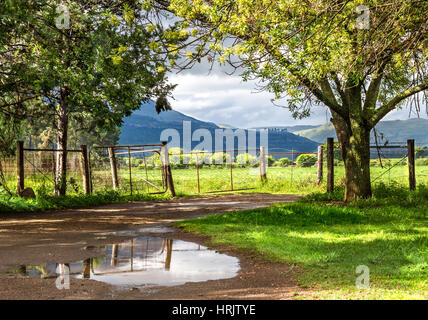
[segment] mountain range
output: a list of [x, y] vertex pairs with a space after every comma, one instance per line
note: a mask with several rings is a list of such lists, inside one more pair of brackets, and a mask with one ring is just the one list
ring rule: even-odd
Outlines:
[[[384, 144], [387, 140], [389, 144], [396, 143], [406, 144], [407, 139], [415, 139], [415, 144], [419, 146], [428, 146], [428, 119], [415, 118], [413, 119], [386, 121], [382, 121], [376, 126], [376, 130], [379, 144]], [[324, 143], [328, 137], [332, 137], [337, 138], [333, 125], [331, 123], [320, 126], [306, 129], [293, 131], [297, 135], [310, 139], [319, 143]], [[372, 131], [371, 136], [372, 143], [374, 143], [374, 131]]]
[[[163, 131], [169, 129], [173, 129], [177, 130], [181, 138], [179, 145], [174, 145], [173, 147], [183, 147], [183, 122], [190, 122], [192, 135], [197, 129], [205, 129], [209, 131], [212, 138], [211, 151], [215, 149], [215, 131], [218, 129], [238, 129], [229, 125], [202, 121], [173, 110], [168, 111], [158, 114], [155, 109], [154, 102], [150, 101], [142, 105], [140, 109], [136, 111], [129, 117], [124, 119], [121, 132], [119, 143], [123, 145], [150, 144], [156, 144], [160, 142], [160, 138]], [[332, 124], [319, 125], [321, 126], [309, 125], [263, 127], [243, 129], [248, 138], [248, 131], [255, 130], [264, 129], [268, 130], [269, 152], [288, 152], [292, 150], [296, 152], [316, 152], [318, 145], [326, 142], [327, 137], [337, 138]], [[378, 140], [380, 144], [397, 142], [405, 144], [407, 139], [415, 139], [416, 145], [421, 146], [428, 146], [428, 119], [409, 119], [407, 120], [383, 121], [377, 125]], [[192, 149], [194, 149], [201, 141], [192, 141]], [[257, 148], [259, 148], [260, 142], [260, 137], [257, 133]], [[372, 143], [374, 143], [374, 137], [372, 131]], [[226, 145], [224, 141], [223, 147], [226, 151]], [[235, 145], [237, 140], [235, 137]]]
[[[191, 123], [191, 130], [192, 134], [199, 129], [205, 129], [209, 131], [212, 137], [211, 150], [215, 150], [215, 131], [219, 129], [236, 129], [230, 126], [217, 124], [196, 119], [174, 110], [157, 113], [153, 101], [147, 103], [142, 105], [140, 109], [136, 111], [129, 117], [125, 118], [122, 127], [119, 144], [124, 145], [151, 144], [156, 144], [160, 142], [160, 138], [163, 131], [169, 129], [174, 129], [178, 131], [181, 138], [180, 145], [171, 145], [171, 147], [179, 147], [183, 148], [183, 121], [187, 121]], [[269, 150], [272, 152], [285, 152], [293, 150], [296, 152], [315, 152], [320, 144], [307, 138], [293, 134], [285, 128], [268, 128], [268, 134]], [[258, 130], [256, 147], [259, 148], [260, 144], [260, 135]], [[192, 141], [192, 150], [202, 141]], [[243, 129], [248, 139], [248, 132], [255, 129]], [[223, 144], [225, 150], [227, 150], [225, 140]], [[237, 145], [237, 140], [235, 137], [235, 149]]]

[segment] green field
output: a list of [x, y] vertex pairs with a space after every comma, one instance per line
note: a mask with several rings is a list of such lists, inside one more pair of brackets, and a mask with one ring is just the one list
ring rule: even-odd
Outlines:
[[[304, 168], [300, 167], [269, 167], [267, 174], [268, 182], [261, 183], [258, 168], [246, 168], [232, 167], [232, 184], [230, 167], [214, 166], [199, 169], [200, 194], [198, 191], [198, 183], [197, 172], [196, 168], [174, 169], [172, 171], [177, 196], [193, 196], [201, 194], [222, 192], [232, 190], [242, 192], [250, 192], [304, 194], [316, 192], [324, 192], [326, 188], [326, 171], [322, 184], [317, 184], [317, 167]], [[140, 167], [132, 167], [132, 178], [133, 196], [142, 196], [164, 190], [162, 183], [162, 172], [158, 169], [144, 170]], [[389, 170], [389, 167], [382, 168], [378, 166], [371, 166], [372, 183], [374, 187], [381, 184], [404, 187], [408, 187], [408, 169], [406, 165], [398, 165]], [[52, 174], [46, 175], [30, 173], [25, 176], [25, 186], [33, 188], [40, 199], [52, 197], [54, 186], [54, 179]], [[110, 193], [113, 189], [109, 169], [93, 169], [93, 187], [95, 195]], [[74, 198], [83, 195], [82, 174], [77, 172], [70, 172], [68, 176], [68, 195]], [[120, 186], [118, 193], [122, 196], [130, 196], [129, 168], [121, 168], [118, 173]], [[428, 165], [417, 165], [416, 170], [417, 185], [428, 185]], [[335, 184], [339, 189], [344, 183], [344, 166], [336, 166], [335, 171]], [[16, 174], [10, 174], [6, 177], [10, 190], [16, 190]], [[8, 195], [2, 194], [0, 203], [15, 201], [24, 201], [19, 199], [9, 199]], [[158, 189], [143, 181], [143, 178], [158, 187]], [[163, 196], [168, 198], [168, 193]]]
[[[305, 168], [293, 167], [269, 167], [267, 175], [268, 179], [267, 183], [261, 183], [258, 168], [232, 168], [232, 175], [233, 189], [243, 192], [258, 192], [279, 193], [306, 194], [314, 192], [321, 192], [326, 190], [326, 171], [324, 175], [323, 183], [319, 185], [317, 182], [317, 169], [314, 167]], [[220, 191], [227, 191], [232, 189], [230, 167], [217, 167], [213, 168], [207, 168], [199, 169], [200, 193]], [[374, 186], [380, 184], [406, 186], [408, 185], [408, 168], [404, 165], [394, 167], [390, 170], [376, 166], [371, 167], [372, 180]], [[198, 186], [197, 172], [195, 168], [187, 169], [173, 169], [172, 171], [176, 192], [181, 195], [193, 195], [198, 194]], [[417, 183], [421, 185], [428, 185], [428, 166], [417, 166], [416, 173]], [[138, 185], [137, 189], [143, 191], [147, 191], [147, 185], [135, 176], [145, 177], [145, 170], [133, 170], [134, 179], [133, 183]], [[148, 180], [158, 185], [161, 183], [161, 174], [160, 170], [147, 170]], [[335, 185], [339, 186], [343, 185], [344, 171], [344, 166], [335, 167]], [[122, 169], [120, 176], [125, 192], [129, 192], [129, 173]], [[105, 180], [106, 186], [110, 186], [110, 181]], [[156, 191], [153, 188], [149, 188], [150, 193]], [[100, 182], [98, 187], [102, 188], [102, 183]]]
[[[403, 188], [380, 186], [375, 189], [375, 198], [343, 206], [330, 206], [324, 194], [313, 195], [299, 203], [287, 204], [278, 204], [266, 209], [249, 210], [212, 216], [176, 223], [187, 231], [210, 236], [212, 245], [228, 245], [261, 258], [291, 264], [290, 270], [297, 266], [300, 271], [298, 275], [298, 282], [301, 287], [308, 289], [308, 293], [300, 299], [428, 299], [428, 189], [422, 187], [416, 192], [409, 192]], [[361, 265], [368, 267], [369, 273], [369, 289], [356, 288], [357, 275], [356, 268]], [[331, 200], [340, 200], [344, 193], [336, 192]]]

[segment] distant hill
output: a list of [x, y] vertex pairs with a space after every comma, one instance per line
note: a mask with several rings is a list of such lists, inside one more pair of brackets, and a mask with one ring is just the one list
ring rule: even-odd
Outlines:
[[317, 127], [298, 131], [295, 132], [295, 134], [312, 140], [321, 143], [325, 143], [326, 139], [329, 137], [333, 137], [337, 138], [333, 125], [329, 123], [329, 124], [322, 125]]
[[318, 127], [319, 126], [313, 125], [298, 125], [294, 126], [283, 126], [265, 127], [256, 127], [251, 129], [268, 129], [272, 130], [279, 129], [285, 129], [290, 132], [295, 133], [295, 132], [304, 130], [311, 129]]
[[[383, 143], [387, 140], [391, 143], [396, 142], [405, 143], [409, 139], [414, 139], [417, 146], [428, 146], [428, 119], [419, 119], [415, 119], [386, 121], [381, 121], [376, 127], [378, 135], [382, 134], [384, 138], [381, 143]], [[320, 143], [324, 143], [328, 137], [333, 137], [337, 139], [335, 131], [332, 124], [327, 124], [314, 128], [294, 132], [299, 136], [307, 138]], [[372, 140], [374, 140], [373, 131], [372, 132]]]
[[123, 145], [148, 144], [156, 144], [160, 142], [160, 137], [163, 130], [168, 129], [176, 129], [181, 133], [183, 130], [183, 121], [191, 121], [192, 127], [192, 131], [199, 129], [207, 129], [213, 131], [219, 127], [213, 123], [201, 121], [173, 110], [164, 112], [157, 114], [154, 102], [152, 101], [143, 105], [140, 109], [136, 111], [129, 117], [125, 118], [122, 127], [119, 143]]
[[[183, 125], [183, 121], [191, 121], [192, 134], [196, 129], [207, 129], [213, 138], [212, 145], [212, 150], [215, 150], [215, 129], [234, 128], [227, 125], [220, 125], [210, 122], [205, 122], [188, 116], [176, 111], [168, 111], [158, 114], [155, 110], [154, 103], [151, 101], [141, 106], [140, 110], [136, 111], [129, 117], [124, 119], [121, 132], [119, 143], [123, 145], [150, 144], [159, 143], [161, 134], [166, 129], [177, 129], [182, 139]], [[278, 128], [268, 128], [269, 140], [269, 148], [271, 152], [283, 152], [286, 150], [293, 150], [296, 152], [315, 152], [319, 144], [318, 143], [304, 137], [298, 136], [290, 132], [286, 129]], [[192, 144], [192, 149], [201, 142], [195, 140]], [[257, 137], [257, 149], [259, 146], [259, 134]], [[244, 130], [247, 135], [248, 138], [248, 130]], [[181, 141], [181, 147], [184, 142]]]

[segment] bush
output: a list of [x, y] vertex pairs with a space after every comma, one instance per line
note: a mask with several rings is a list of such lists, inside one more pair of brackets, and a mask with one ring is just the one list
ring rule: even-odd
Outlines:
[[169, 158], [171, 166], [174, 167], [174, 165], [178, 165], [178, 166], [183, 163], [183, 150], [179, 148], [170, 148], [168, 152], [169, 154]]
[[428, 165], [428, 158], [423, 158], [419, 159], [416, 159], [415, 162], [416, 165]]
[[344, 166], [344, 162], [340, 160], [334, 159], [334, 166]]
[[[389, 159], [382, 159], [382, 166], [387, 167], [389, 167], [393, 165], [394, 163]], [[373, 159], [371, 160], [370, 161], [370, 166], [381, 166], [381, 161], [380, 163], [379, 159]]]
[[303, 154], [299, 156], [296, 161], [297, 166], [302, 167], [309, 167], [314, 166], [317, 162], [317, 156], [313, 154]]
[[161, 161], [160, 157], [158, 153], [154, 153], [151, 157], [146, 158], [146, 161], [148, 165], [153, 165], [155, 167], [160, 167], [161, 165]]
[[277, 163], [278, 163], [280, 167], [286, 167], [290, 164], [290, 160], [287, 158], [282, 158], [278, 160]]
[[238, 154], [236, 158], [236, 163], [244, 167], [252, 165], [258, 162], [256, 157], [252, 155], [247, 153], [242, 153], [244, 154]]
[[200, 167], [201, 166], [205, 164], [211, 164], [212, 162], [212, 155], [210, 152], [206, 152], [197, 150], [193, 150], [191, 154], [191, 162], [192, 166], [196, 166], [197, 163]]
[[415, 156], [416, 158], [420, 158], [425, 157], [423, 156], [427, 154], [427, 147], [416, 147], [415, 150]]
[[228, 154], [221, 152], [217, 152], [213, 154], [212, 157], [211, 163], [214, 164], [227, 164], [231, 162], [231, 156]]
[[143, 164], [139, 166], [140, 171], [141, 170], [145, 170], [147, 167], [147, 170], [151, 170], [154, 169], [154, 165], [150, 164], [145, 165]]
[[[338, 160], [339, 161], [343, 161], [342, 154], [341, 156], [340, 146], [338, 141], [334, 141], [334, 159]], [[323, 155], [324, 159], [325, 162], [327, 158], [327, 143], [326, 143], [324, 144], [323, 145], [324, 151]]]

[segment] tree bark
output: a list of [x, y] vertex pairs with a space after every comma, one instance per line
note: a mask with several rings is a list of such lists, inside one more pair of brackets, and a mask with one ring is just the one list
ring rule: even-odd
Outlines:
[[69, 116], [69, 112], [68, 107], [65, 101], [63, 94], [62, 93], [59, 105], [57, 127], [58, 125], [57, 142], [57, 149], [62, 150], [57, 155], [56, 168], [55, 191], [55, 195], [60, 196], [66, 195], [67, 183], [67, 162], [68, 154], [67, 150], [68, 136]]
[[344, 163], [345, 169], [345, 194], [344, 201], [347, 202], [363, 198], [370, 198], [372, 194], [370, 172], [370, 135], [371, 127], [365, 123], [363, 119], [352, 119], [346, 124], [341, 121], [336, 121], [332, 120], [335, 126]]

